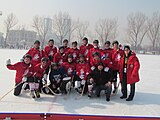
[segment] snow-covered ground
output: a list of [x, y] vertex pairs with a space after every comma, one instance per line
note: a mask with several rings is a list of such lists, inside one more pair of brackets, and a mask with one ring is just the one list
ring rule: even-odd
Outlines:
[[[78, 94], [74, 93], [69, 96], [67, 100], [64, 99], [64, 96], [53, 96], [41, 94], [41, 98], [35, 101], [30, 98], [29, 93], [22, 92], [21, 96], [17, 97], [13, 95], [13, 91], [0, 101], [0, 112], [7, 112], [16, 113], [14, 112], [27, 113], [35, 112], [37, 113], [41, 112], [50, 113], [67, 113], [74, 114], [105, 115], [115, 115], [138, 116], [160, 116], [160, 56], [148, 55], [138, 55], [141, 64], [140, 73], [140, 78], [141, 78], [140, 82], [136, 84], [136, 94], [134, 100], [130, 102], [128, 102], [119, 98], [121, 96], [120, 89], [117, 96], [112, 96], [110, 102], [105, 102], [105, 96], [102, 95], [101, 98], [96, 98], [90, 99], [86, 96], [81, 97], [79, 100], [76, 100], [77, 95]], [[27, 52], [24, 50], [8, 50], [0, 49], [0, 57], [1, 55], [0, 62], [0, 98], [7, 92], [14, 87], [14, 83], [15, 71], [11, 71], [7, 69], [5, 65], [5, 61], [10, 58], [13, 64], [21, 59], [20, 58]]]

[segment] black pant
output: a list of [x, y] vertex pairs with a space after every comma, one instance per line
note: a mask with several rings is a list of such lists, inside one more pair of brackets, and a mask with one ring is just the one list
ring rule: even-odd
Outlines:
[[22, 88], [22, 87], [24, 83], [16, 83], [15, 86], [17, 86], [14, 90], [14, 95], [16, 96], [20, 95]]
[[110, 98], [111, 90], [112, 92], [112, 86], [100, 85], [95, 85], [92, 90], [93, 92], [95, 89], [95, 93], [98, 97], [100, 94], [101, 90], [105, 90], [106, 98]]
[[112, 70], [111, 74], [112, 72], [112, 76], [111, 79], [112, 77], [112, 82], [117, 82], [117, 80], [118, 70]]
[[[123, 96], [127, 97], [127, 76], [124, 72], [123, 76], [122, 85], [122, 92]], [[135, 94], [135, 83], [131, 84], [130, 85], [130, 91], [129, 98], [133, 99], [133, 98]]]

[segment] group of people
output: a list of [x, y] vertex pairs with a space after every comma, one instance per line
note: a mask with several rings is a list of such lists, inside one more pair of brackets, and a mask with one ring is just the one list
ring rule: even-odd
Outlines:
[[[54, 40], [50, 39], [47, 46], [42, 50], [40, 48], [40, 41], [36, 40], [34, 43], [34, 47], [28, 50], [28, 52], [24, 55], [22, 60], [18, 63], [12, 64], [9, 58], [6, 62], [7, 68], [11, 70], [16, 70], [15, 86], [14, 93], [16, 96], [20, 95], [22, 88], [25, 90], [30, 90], [31, 96], [33, 98], [40, 98], [40, 93], [51, 94], [69, 94], [71, 89], [73, 89], [78, 93], [82, 95], [87, 93], [89, 98], [95, 96], [100, 97], [102, 89], [104, 90], [106, 95], [106, 101], [110, 101], [110, 97], [112, 93], [115, 94], [120, 83], [121, 87], [122, 96], [119, 98], [129, 101], [133, 100], [135, 92], [135, 83], [139, 81], [139, 73], [138, 73], [140, 66], [139, 61], [135, 53], [131, 51], [130, 46], [126, 45], [123, 49], [117, 40], [112, 42], [112, 48], [110, 41], [106, 41], [104, 45], [104, 49], [100, 49], [98, 40], [94, 40], [93, 44], [89, 44], [86, 37], [82, 39], [82, 44], [78, 49], [78, 45], [77, 41], [72, 42], [72, 46], [70, 48], [68, 45], [68, 41], [66, 38], [63, 42], [63, 45], [58, 48], [54, 45]], [[130, 84], [130, 93], [128, 97], [127, 90], [127, 84]], [[117, 84], [117, 77], [119, 73], [120, 82]], [[49, 78], [49, 83], [47, 83], [47, 78]]]

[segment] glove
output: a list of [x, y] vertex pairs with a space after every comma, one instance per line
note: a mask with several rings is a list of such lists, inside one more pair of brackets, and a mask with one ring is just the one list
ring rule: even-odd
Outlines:
[[95, 68], [95, 66], [92, 66], [91, 68], [92, 72]]
[[26, 82], [27, 81], [27, 77], [23, 77], [22, 80], [22, 82]]
[[6, 65], [10, 65], [11, 64], [11, 60], [9, 59], [6, 61]]
[[107, 72], [109, 71], [109, 68], [107, 67], [105, 67], [104, 71]]
[[87, 80], [82, 80], [81, 83], [81, 85], [85, 85], [86, 81]]

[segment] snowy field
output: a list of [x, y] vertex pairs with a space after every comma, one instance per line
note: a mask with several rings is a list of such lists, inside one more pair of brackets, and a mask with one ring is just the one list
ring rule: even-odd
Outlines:
[[[112, 115], [137, 116], [154, 116], [160, 117], [160, 56], [148, 55], [138, 55], [141, 64], [140, 73], [140, 78], [141, 78], [140, 82], [136, 84], [136, 94], [134, 100], [130, 102], [128, 102], [119, 98], [121, 96], [120, 89], [117, 95], [112, 97], [110, 102], [105, 102], [105, 96], [102, 95], [101, 98], [95, 98], [89, 99], [86, 95], [82, 97], [78, 100], [76, 100], [77, 94], [75, 93], [71, 94], [65, 101], [64, 96], [53, 96], [41, 94], [41, 98], [35, 101], [29, 97], [29, 93], [22, 92], [21, 96], [17, 97], [13, 95], [13, 91], [0, 101], [0, 112], [8, 112], [13, 113], [17, 112], [24, 113], [33, 113], [31, 112], [38, 113], [42, 112], [49, 113], [65, 113], [74, 114], [105, 115]], [[13, 88], [14, 86], [15, 71], [11, 71], [7, 69], [5, 65], [5, 61], [10, 57], [12, 64], [20, 60], [20, 58], [27, 52], [24, 50], [6, 50], [0, 49], [0, 57], [1, 55], [0, 64], [0, 98], [7, 92]]]

